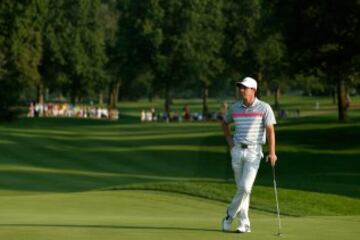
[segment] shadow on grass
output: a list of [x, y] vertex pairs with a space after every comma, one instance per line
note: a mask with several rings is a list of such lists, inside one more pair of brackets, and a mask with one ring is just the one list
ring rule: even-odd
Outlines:
[[100, 119], [91, 119], [75, 118], [47, 117], [41, 118], [43, 117], [37, 118], [20, 118], [12, 122], [2, 123], [2, 125], [8, 126], [29, 127], [57, 127], [61, 126], [65, 127], [80, 126], [102, 126], [119, 124], [140, 123], [139, 117], [121, 114], [118, 120]]
[[335, 115], [330, 116], [328, 115], [322, 115], [318, 116], [311, 116], [293, 117], [282, 119], [278, 119], [278, 124], [281, 126], [293, 126], [305, 124], [310, 124], [315, 126], [318, 125], [324, 126], [324, 124], [337, 124], [344, 125], [344, 126], [348, 124], [359, 123], [360, 121], [360, 116], [353, 116], [349, 118], [348, 122], [344, 123], [340, 123], [337, 116]]
[[360, 142], [358, 139], [360, 135], [360, 125], [346, 126], [336, 126], [332, 128], [318, 129], [314, 128], [306, 129], [294, 129], [281, 131], [281, 130], [277, 132], [278, 145], [284, 144], [289, 145], [298, 146], [304, 146], [315, 151], [320, 150], [339, 150], [356, 149], [360, 149]]
[[0, 224], [0, 227], [11, 227], [15, 228], [26, 227], [47, 228], [85, 228], [106, 229], [119, 229], [140, 230], [167, 230], [186, 231], [190, 231], [211, 232], [222, 232], [221, 230], [217, 229], [194, 228], [181, 227], [177, 227], [155, 226], [142, 226], [120, 225], [92, 225], [86, 224], [88, 225], [83, 225], [51, 224]]
[[[197, 160], [192, 158], [192, 154], [188, 154], [189, 158], [181, 160], [174, 158], [188, 155], [183, 152], [168, 153], [162, 151], [161, 153], [153, 154], [155, 158], [161, 157], [166, 159], [152, 160], [139, 158], [135, 159], [120, 160], [116, 161], [106, 160], [98, 161], [96, 156], [92, 159], [85, 159], [77, 160], [75, 163], [70, 159], [46, 163], [40, 161], [31, 163], [27, 162], [14, 164], [7, 168], [0, 169], [0, 188], [17, 190], [61, 192], [66, 191], [77, 191], [94, 189], [108, 186], [129, 184], [138, 182], [172, 180], [177, 181], [191, 179], [223, 179], [224, 174], [227, 170], [227, 166], [224, 162], [208, 159]], [[172, 158], [167, 160], [166, 156]]]
[[[279, 161], [276, 167], [276, 175], [278, 187], [292, 189], [317, 192], [337, 194], [352, 197], [360, 198], [360, 188], [359, 184], [360, 180], [360, 170], [359, 154], [319, 154], [295, 152], [279, 152], [278, 154]], [[268, 164], [261, 164], [256, 182], [255, 183], [266, 186], [272, 186], [272, 171]]]
[[[217, 124], [137, 124], [121, 126], [118, 122], [93, 120], [71, 119], [61, 120], [55, 119], [24, 119], [17, 123], [6, 125], [1, 134], [0, 151], [0, 163], [3, 167], [0, 176], [0, 188], [35, 191], [78, 191], [148, 181], [161, 181], [165, 179], [184, 180], [192, 178], [203, 179], [209, 178], [223, 180], [232, 179], [230, 159], [220, 128]], [[323, 118], [314, 123], [293, 124], [294, 126], [281, 124], [277, 132], [277, 141], [279, 147], [277, 173], [279, 187], [339, 194], [355, 197], [360, 197], [359, 177], [360, 167], [359, 155], [360, 143], [357, 139], [360, 134], [360, 124], [342, 125], [334, 122], [329, 127]], [[257, 184], [268, 186], [272, 185], [271, 169], [263, 162], [257, 180]], [[5, 169], [8, 165], [15, 169]], [[136, 118], [129, 118], [130, 122]]]

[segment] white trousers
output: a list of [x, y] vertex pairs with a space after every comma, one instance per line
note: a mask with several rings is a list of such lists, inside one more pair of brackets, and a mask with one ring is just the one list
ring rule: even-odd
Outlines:
[[237, 189], [236, 193], [227, 209], [227, 213], [233, 220], [236, 216], [239, 220], [240, 225], [246, 226], [250, 227], [250, 222], [248, 212], [249, 212], [250, 196], [251, 192], [258, 170], [260, 163], [260, 161], [263, 156], [262, 149], [262, 145], [252, 145], [242, 149], [240, 145], [235, 145], [231, 150], [232, 166]]

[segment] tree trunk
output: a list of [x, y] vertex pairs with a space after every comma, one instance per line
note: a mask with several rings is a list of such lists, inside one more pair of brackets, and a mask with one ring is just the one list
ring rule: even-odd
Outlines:
[[202, 97], [203, 103], [203, 117], [206, 119], [208, 119], [209, 115], [208, 98], [208, 85], [205, 83], [204, 85]]
[[256, 93], [257, 98], [261, 99], [259, 98], [261, 98], [261, 91], [260, 84], [262, 81], [262, 74], [260, 70], [256, 73], [256, 77], [255, 77], [257, 81], [257, 87], [258, 85]]
[[343, 122], [347, 122], [348, 120], [348, 110], [350, 102], [348, 101], [347, 96], [347, 91], [346, 86], [344, 81], [339, 80], [338, 83], [337, 89], [338, 103], [338, 115], [339, 121]]
[[337, 98], [336, 93], [336, 87], [333, 87], [332, 92], [332, 97], [333, 103], [334, 105], [337, 103], [336, 96]]
[[103, 105], [104, 101], [103, 100], [104, 96], [103, 95], [103, 91], [100, 91], [98, 95], [98, 101], [99, 105]]
[[240, 97], [239, 89], [236, 85], [234, 86], [235, 92], [235, 99], [239, 99]]
[[117, 107], [117, 103], [118, 99], [119, 91], [121, 84], [121, 83], [117, 81], [118, 82], [113, 82], [110, 84], [109, 95], [109, 108], [112, 109], [116, 109]]
[[165, 105], [164, 103], [165, 112], [166, 112], [168, 117], [170, 116], [171, 104], [170, 87], [168, 82], [166, 82], [165, 89]]
[[37, 102], [42, 105], [44, 102], [44, 87], [42, 83], [39, 83], [37, 86]]
[[280, 107], [279, 98], [280, 100], [280, 88], [278, 85], [275, 89], [274, 94], [274, 99], [275, 103], [274, 101], [275, 105], [274, 107], [276, 112], [277, 111], [278, 111]]

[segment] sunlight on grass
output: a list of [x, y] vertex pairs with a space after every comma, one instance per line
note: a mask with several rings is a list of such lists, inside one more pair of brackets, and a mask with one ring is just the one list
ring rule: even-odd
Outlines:
[[137, 174], [115, 173], [102, 172], [86, 171], [75, 170], [69, 169], [51, 168], [37, 167], [20, 165], [10, 165], [0, 164], [0, 173], [9, 172], [23, 172], [40, 173], [44, 173], [59, 174], [71, 176], [71, 175], [76, 176], [82, 176], [109, 177], [126, 178], [143, 179], [147, 180], [168, 181], [205, 181], [214, 182], [222, 181], [215, 178], [191, 178], [171, 177], [157, 176], [142, 174]]
[[170, 134], [162, 133], [164, 134], [152, 133], [145, 133], [135, 134], [131, 133], [111, 134], [108, 135], [106, 134], [57, 134], [53, 135], [43, 134], [42, 135], [31, 133], [12, 132], [5, 135], [16, 137], [29, 138], [41, 138], [61, 140], [69, 140], [73, 141], [80, 140], [123, 140], [129, 141], [144, 140], [168, 139], [179, 139], [199, 137], [219, 136], [219, 133], [211, 133], [206, 132], [200, 133], [193, 133], [193, 132], [177, 134]]
[[[279, 188], [278, 190], [282, 213], [284, 215], [300, 216], [321, 215], [360, 215], [360, 200], [328, 194], [309, 192]], [[122, 186], [106, 188], [103, 190], [153, 190], [186, 194], [221, 201], [227, 203], [232, 199], [235, 189], [233, 183], [217, 182], [193, 182], [186, 181], [188, 182], [167, 182], [153, 183], [137, 184]], [[254, 187], [251, 199], [251, 205], [252, 209], [260, 210], [273, 213], [276, 213], [275, 208], [275, 202], [269, 200], [274, 198], [273, 187], [254, 186]]]
[[[341, 156], [348, 155], [360, 154], [360, 148], [358, 149], [338, 149], [334, 150], [330, 149], [315, 149], [310, 146], [304, 145], [295, 145], [297, 146], [283, 144], [277, 148], [277, 151], [280, 152], [296, 153], [300, 152], [303, 153], [322, 154], [326, 154], [337, 155]], [[330, 145], [329, 148], [331, 148]]]
[[[48, 118], [20, 119], [16, 122], [0, 124], [0, 192], [6, 194], [26, 192], [42, 193], [84, 191], [107, 188], [139, 187], [147, 190], [151, 189], [168, 191], [172, 188], [178, 191], [203, 197], [209, 197], [226, 202], [230, 200], [235, 189], [229, 153], [219, 122], [146, 123], [141, 124], [138, 117], [139, 109], [150, 105], [146, 101], [136, 103], [119, 103], [120, 115], [119, 121], [114, 121], [83, 119], [65, 119]], [[345, 214], [358, 213], [360, 192], [358, 180], [359, 171], [360, 142], [356, 140], [360, 134], [360, 122], [354, 117], [348, 124], [341, 124], [337, 122], [335, 107], [328, 98], [283, 97], [282, 107], [290, 109], [301, 107], [301, 116], [281, 119], [276, 127], [277, 135], [277, 152], [279, 159], [277, 169], [280, 197], [285, 213], [297, 215], [322, 214]], [[273, 212], [272, 176], [268, 166], [262, 161], [256, 182], [253, 197], [253, 207]], [[189, 103], [192, 111], [201, 110], [201, 100], [178, 100], [175, 109], [181, 109], [184, 103]], [[315, 101], [320, 101], [321, 110], [314, 110]], [[350, 116], [360, 116], [360, 111], [353, 110]], [[219, 102], [214, 99], [212, 106], [217, 109]], [[137, 115], [130, 118], [127, 113]], [[325, 203], [317, 206], [316, 201]], [[173, 182], [166, 185], [161, 182]], [[264, 154], [268, 148], [264, 147]], [[312, 194], [317, 192], [321, 195]]]
[[0, 144], [16, 144], [16, 142], [2, 139], [0, 139]]
[[139, 147], [135, 146], [130, 148], [128, 147], [108, 147], [104, 146], [100, 147], [94, 147], [90, 148], [86, 147], [82, 147], [64, 146], [60, 148], [56, 145], [47, 145], [45, 148], [58, 151], [67, 151], [71, 152], [75, 151], [82, 152], [95, 152], [102, 153], [111, 152], [115, 153], [120, 152], [126, 152], [149, 151], [183, 151], [198, 152], [221, 153], [226, 153], [226, 148], [219, 146], [206, 146], [199, 148], [199, 146], [183, 145], [165, 145], [147, 146], [143, 146]]

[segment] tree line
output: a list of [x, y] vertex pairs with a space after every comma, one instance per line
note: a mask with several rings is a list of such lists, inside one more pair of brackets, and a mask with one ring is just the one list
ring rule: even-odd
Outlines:
[[87, 101], [96, 97], [98, 103], [107, 105], [116, 109], [119, 98], [135, 99], [146, 96], [150, 101], [156, 97], [164, 98], [164, 110], [170, 113], [172, 98], [180, 96], [201, 97], [203, 102], [203, 115], [208, 115], [207, 97], [232, 92], [233, 83], [248, 74], [258, 80], [260, 88], [259, 97], [267, 91], [274, 93], [276, 108], [279, 103], [278, 94], [287, 87], [316, 88], [329, 92], [333, 91], [338, 100], [339, 120], [346, 121], [348, 108], [347, 98], [349, 86], [354, 86], [359, 83], [360, 56], [359, 19], [360, 2], [356, 0], [339, 1], [335, 0], [284, 0], [126, 0], [25, 0], [19, 1], [1, 0], [0, 8], [0, 119], [9, 119], [14, 115], [12, 110], [22, 96], [28, 97], [36, 91], [36, 101], [43, 102], [45, 93], [65, 95], [72, 103]]

